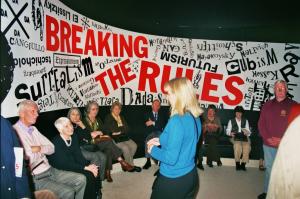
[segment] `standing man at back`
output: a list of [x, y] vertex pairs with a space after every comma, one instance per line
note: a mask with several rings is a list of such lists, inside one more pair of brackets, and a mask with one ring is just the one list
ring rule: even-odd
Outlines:
[[277, 80], [274, 85], [274, 90], [275, 98], [266, 102], [263, 106], [261, 110], [258, 126], [259, 132], [263, 140], [263, 144], [265, 163], [266, 169], [265, 173], [264, 192], [258, 196], [258, 199], [262, 199], [266, 198], [267, 193], [268, 189], [270, 175], [272, 167], [277, 151], [279, 145], [282, 137], [287, 128], [288, 124], [288, 118], [292, 105], [296, 104], [296, 102], [288, 98], [287, 95], [288, 90], [286, 81], [281, 80]]

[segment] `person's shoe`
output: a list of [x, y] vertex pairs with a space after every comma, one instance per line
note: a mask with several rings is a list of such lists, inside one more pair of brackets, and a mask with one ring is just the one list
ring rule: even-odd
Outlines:
[[159, 162], [159, 161], [155, 159], [152, 160], [154, 161], [157, 166]]
[[107, 182], [113, 182], [113, 179], [112, 179], [110, 170], [106, 170], [106, 178]]
[[150, 158], [147, 158], [147, 160], [144, 166], [143, 165], [143, 169], [149, 169], [151, 167], [151, 163]]
[[212, 168], [213, 166], [212, 162], [207, 162], [207, 165]]
[[267, 194], [265, 193], [263, 193], [257, 196], [259, 197], [256, 198], [261, 199], [265, 199]]
[[157, 176], [159, 172], [159, 168], [154, 174], [154, 176]]
[[134, 170], [134, 166], [130, 165], [130, 164], [123, 160], [119, 161], [119, 162], [121, 165], [123, 171], [130, 171]]
[[218, 159], [217, 164], [218, 166], [222, 166], [222, 162], [219, 160]]
[[197, 166], [200, 170], [204, 170], [203, 164], [202, 163], [198, 163]]
[[265, 171], [266, 169], [263, 165], [259, 165], [259, 170], [261, 171]]
[[134, 167], [135, 168], [128, 172], [141, 172], [142, 168], [141, 170], [141, 167], [134, 166]]
[[241, 167], [240, 162], [236, 162], [236, 170], [241, 170]]
[[243, 170], [246, 171], [246, 166], [245, 168], [246, 163], [241, 163], [240, 167], [242, 171]]
[[102, 193], [100, 189], [99, 192], [97, 194], [96, 199], [102, 199]]

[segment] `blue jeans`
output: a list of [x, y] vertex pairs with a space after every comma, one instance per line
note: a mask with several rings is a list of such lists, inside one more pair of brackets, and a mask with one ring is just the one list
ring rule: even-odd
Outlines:
[[265, 174], [264, 189], [264, 193], [266, 193], [268, 192], [268, 188], [269, 184], [270, 176], [273, 164], [275, 158], [277, 153], [277, 148], [271, 147], [264, 145], [263, 146], [264, 153], [265, 167], [266, 167]]

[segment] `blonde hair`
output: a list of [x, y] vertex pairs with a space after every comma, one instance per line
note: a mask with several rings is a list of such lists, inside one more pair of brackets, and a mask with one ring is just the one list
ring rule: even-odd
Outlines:
[[34, 101], [30, 100], [25, 100], [21, 102], [20, 102], [18, 107], [19, 111], [18, 109], [19, 114], [29, 107], [36, 107], [38, 110], [38, 107], [36, 103]]
[[288, 91], [288, 89], [287, 82], [283, 80], [277, 80], [274, 84], [274, 92], [275, 94], [276, 85], [280, 83], [284, 85], [286, 90], [286, 94]]
[[59, 132], [62, 133], [62, 131], [70, 120], [66, 117], [62, 117], [58, 118], [55, 122], [54, 125]]
[[118, 101], [114, 101], [116, 102], [113, 102], [111, 108], [110, 109], [111, 113], [112, 111], [114, 108], [114, 107], [118, 106], [120, 109], [121, 111], [122, 107], [122, 104]]
[[196, 93], [192, 83], [189, 79], [185, 78], [176, 78], [169, 81], [164, 85], [164, 89], [169, 93], [167, 94], [172, 94], [175, 96], [175, 100], [174, 104], [171, 104], [171, 116], [175, 115], [176, 114], [182, 115], [186, 113], [186, 112], [190, 112], [194, 117], [199, 117], [203, 112], [204, 111], [200, 108], [200, 104], [198, 101], [196, 97]]

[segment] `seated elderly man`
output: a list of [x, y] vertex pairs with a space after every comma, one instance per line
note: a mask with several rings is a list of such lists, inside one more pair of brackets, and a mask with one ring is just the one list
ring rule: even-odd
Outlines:
[[26, 156], [29, 158], [29, 161], [31, 172], [36, 190], [48, 189], [54, 193], [60, 198], [64, 198], [73, 199], [74, 197], [77, 199], [82, 199], [83, 197], [86, 184], [86, 179], [84, 175], [72, 172], [64, 171], [59, 170], [51, 167], [46, 156], [54, 153], [54, 146], [46, 137], [41, 134], [35, 126], [33, 126], [36, 122], [38, 115], [38, 108], [34, 101], [28, 100], [24, 100], [19, 105], [19, 121], [13, 126], [17, 132], [24, 148]]
[[56, 168], [59, 169], [81, 173], [86, 177], [87, 181], [84, 196], [85, 199], [91, 199], [101, 198], [101, 193], [100, 189], [101, 183], [100, 178], [98, 175], [98, 167], [94, 164], [92, 164], [84, 158], [81, 152], [78, 139], [76, 134], [73, 134], [74, 131], [73, 126], [68, 118], [64, 117], [60, 117], [62, 118], [57, 119], [54, 124], [58, 131], [59, 131], [59, 135], [58, 135], [52, 140], [56, 150], [49, 158], [50, 163]]

